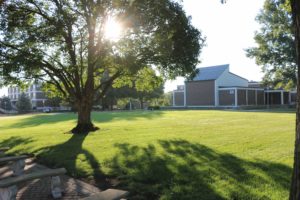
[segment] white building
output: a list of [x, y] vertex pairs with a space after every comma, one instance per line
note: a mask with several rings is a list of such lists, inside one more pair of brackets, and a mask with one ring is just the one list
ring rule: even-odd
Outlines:
[[22, 93], [24, 93], [30, 98], [32, 105], [32, 107], [37, 109], [45, 106], [45, 102], [47, 99], [44, 92], [41, 89], [41, 85], [39, 84], [33, 84], [25, 90], [23, 90], [20, 88], [16, 86], [12, 86], [8, 88], [8, 96], [11, 100], [11, 101], [14, 106], [19, 97]]

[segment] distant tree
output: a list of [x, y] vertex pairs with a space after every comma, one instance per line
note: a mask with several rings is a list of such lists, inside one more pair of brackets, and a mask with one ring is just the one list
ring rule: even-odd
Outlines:
[[11, 99], [7, 97], [4, 97], [0, 98], [0, 107], [3, 109], [8, 110], [12, 110], [12, 105], [10, 100]]
[[62, 102], [61, 98], [59, 97], [51, 97], [46, 100], [44, 105], [50, 107], [59, 107], [61, 102]]
[[296, 49], [294, 42], [294, 38], [292, 20], [292, 13], [290, 5], [290, 1], [284, 0], [265, 0], [264, 6], [258, 15], [256, 19], [261, 25], [260, 31], [256, 33], [254, 39], [258, 46], [247, 49], [247, 56], [256, 59], [256, 63], [262, 66], [262, 71], [264, 72], [263, 83], [266, 86], [270, 86], [276, 88], [283, 88], [287, 89], [296, 88], [297, 78]]
[[150, 102], [151, 100], [156, 99], [162, 96], [164, 91], [163, 90], [164, 88], [162, 84], [161, 86], [153, 89], [154, 90], [148, 91], [137, 91], [136, 94], [138, 100], [139, 100], [141, 107], [141, 109], [144, 109], [144, 104], [148, 101]]
[[118, 86], [116, 87], [112, 86], [108, 89], [107, 90], [106, 94], [101, 98], [99, 102], [96, 102], [102, 106], [102, 110], [110, 109], [111, 111], [113, 108], [113, 106], [117, 104], [118, 100], [123, 99], [129, 97], [133, 97], [134, 93], [133, 88], [132, 90], [131, 86], [125, 85], [123, 86]]
[[102, 108], [102, 110], [104, 110], [108, 109], [112, 110], [114, 105], [116, 105], [117, 100], [119, 95], [120, 95], [120, 89], [113, 88], [112, 85], [107, 91], [105, 95], [105, 96], [102, 97], [97, 104], [100, 104]]
[[[72, 129], [72, 133], [86, 133], [97, 129], [93, 124], [91, 118], [91, 112], [94, 102], [102, 98], [113, 83], [124, 76], [133, 76], [142, 68], [155, 66], [164, 77], [173, 78], [180, 76], [186, 76], [194, 73], [204, 41], [200, 31], [193, 27], [190, 19], [183, 10], [180, 1], [168, 0], [122, 0], [114, 1], [110, 0], [98, 1], [74, 0], [27, 0], [7, 0], [1, 2], [0, 11], [0, 71], [3, 84], [18, 83], [34, 79], [41, 79], [53, 85], [67, 99], [78, 109], [77, 126]], [[119, 22], [123, 29], [121, 37], [116, 41], [106, 37], [107, 26], [113, 21]], [[106, 81], [101, 81], [105, 74], [109, 74]]]
[[137, 77], [134, 82], [134, 95], [139, 101], [142, 109], [144, 108], [144, 104], [145, 102], [158, 97], [162, 96], [164, 87], [163, 88], [164, 83], [163, 79], [159, 76], [157, 76], [154, 70], [149, 68], [145, 68], [144, 70], [140, 71], [141, 72], [137, 74]]
[[132, 87], [126, 86], [119, 88], [110, 88], [105, 96], [100, 102], [100, 105], [101, 103], [103, 109], [112, 109], [113, 105], [117, 105], [118, 100], [123, 99], [137, 99], [141, 105], [141, 109], [143, 109], [144, 105], [147, 101], [151, 101], [152, 99], [161, 97], [163, 94], [163, 85], [162, 83], [159, 87], [155, 88], [152, 89], [154, 90], [137, 91], [136, 87]]
[[163, 94], [163, 86], [164, 82], [162, 78], [156, 74], [155, 70], [148, 68], [144, 68], [138, 72], [135, 76], [129, 77], [124, 77], [124, 80], [118, 81], [108, 90], [106, 95], [102, 99], [101, 103], [104, 109], [110, 107], [116, 103], [120, 99], [124, 98], [128, 98], [137, 99], [140, 103], [142, 109], [143, 109], [144, 103], [154, 98], [157, 98]]
[[160, 96], [160, 97], [152, 99], [150, 102], [150, 105], [153, 106], [171, 106], [172, 104], [172, 92], [167, 92], [169, 93], [165, 93]]
[[32, 105], [30, 100], [25, 93], [21, 93], [21, 95], [20, 95], [18, 100], [16, 104], [17, 109], [19, 113], [27, 113], [31, 111], [32, 109]]

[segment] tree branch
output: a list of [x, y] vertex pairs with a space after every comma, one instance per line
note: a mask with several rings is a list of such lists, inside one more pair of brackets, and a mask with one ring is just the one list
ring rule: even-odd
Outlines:
[[97, 96], [95, 100], [96, 102], [99, 101], [104, 96], [109, 88], [112, 84], [114, 80], [118, 78], [120, 76], [121, 76], [122, 73], [119, 71], [117, 72], [107, 80], [102, 82], [94, 91], [96, 92], [97, 91], [103, 87], [101, 93], [98, 97]]

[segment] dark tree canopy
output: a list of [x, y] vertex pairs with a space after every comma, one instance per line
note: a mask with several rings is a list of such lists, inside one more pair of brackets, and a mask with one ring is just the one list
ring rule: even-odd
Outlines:
[[[4, 79], [1, 84], [17, 84], [27, 80], [41, 79], [59, 90], [62, 95], [76, 106], [78, 111], [78, 125], [72, 132], [85, 132], [85, 130], [93, 130], [90, 115], [93, 102], [103, 97], [110, 86], [116, 81], [123, 78], [132, 76], [139, 72], [142, 68], [155, 66], [165, 77], [172, 78], [179, 76], [188, 76], [194, 73], [204, 40], [199, 31], [191, 25], [190, 19], [185, 13], [179, 3], [171, 0], [99, 0], [95, 1], [89, 0], [6, 0], [1, 4], [0, 15], [1, 26], [0, 33], [0, 72]], [[117, 41], [106, 39], [105, 34], [105, 28], [110, 19], [117, 21], [122, 27], [122, 36]]]
[[266, 0], [263, 8], [258, 15], [256, 19], [261, 25], [260, 31], [256, 33], [254, 38], [258, 46], [247, 50], [247, 55], [252, 58], [255, 58], [257, 64], [262, 66], [262, 70], [265, 74], [263, 78], [263, 82], [266, 86], [270, 86], [276, 88], [284, 88], [288, 89], [295, 88], [297, 83], [296, 64], [296, 50], [295, 50], [292, 21], [290, 2], [285, 0]]
[[9, 97], [5, 97], [5, 96], [1, 98], [0, 99], [0, 108], [7, 110], [10, 110], [8, 111], [12, 110], [12, 105]]
[[58, 97], [49, 97], [45, 102], [45, 106], [54, 107], [59, 107], [61, 102], [61, 99]]
[[20, 113], [27, 113], [31, 111], [32, 109], [32, 105], [30, 100], [28, 96], [27, 97], [25, 93], [21, 93], [21, 95], [20, 95], [16, 104], [17, 110]]

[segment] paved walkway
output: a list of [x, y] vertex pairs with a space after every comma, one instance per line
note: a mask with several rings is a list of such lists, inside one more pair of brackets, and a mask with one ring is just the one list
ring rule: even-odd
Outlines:
[[[51, 195], [50, 182], [50, 178], [43, 178], [41, 179], [37, 179], [33, 181], [27, 182], [21, 185], [18, 185], [18, 189], [17, 200], [49, 200], [53, 199]], [[63, 186], [64, 191], [63, 196], [60, 200], [77, 200], [81, 198], [89, 196], [93, 194], [101, 191], [100, 189], [92, 185], [88, 184], [84, 182], [70, 177], [66, 175], [62, 175], [61, 179]], [[45, 166], [33, 163], [31, 159], [26, 159], [25, 173], [28, 173], [39, 170], [48, 169]], [[11, 170], [7, 167], [0, 167], [0, 178], [6, 177], [12, 174]]]

